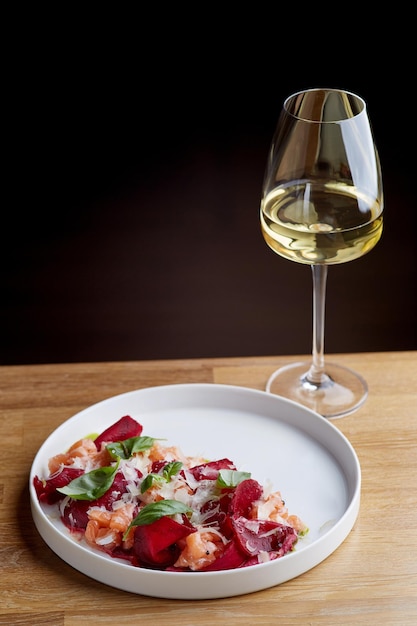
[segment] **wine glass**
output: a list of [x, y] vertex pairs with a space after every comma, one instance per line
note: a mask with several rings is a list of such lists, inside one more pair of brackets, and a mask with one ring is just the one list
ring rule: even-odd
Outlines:
[[383, 194], [380, 164], [364, 100], [353, 93], [339, 89], [316, 88], [297, 92], [285, 100], [272, 141], [263, 182], [260, 216], [263, 238], [273, 251], [286, 259], [311, 266], [313, 281], [313, 339], [311, 363], [293, 363], [276, 370], [268, 380], [266, 390], [291, 399], [307, 406], [327, 418], [336, 418], [352, 413], [365, 402], [368, 392], [366, 381], [358, 374], [340, 365], [324, 362], [324, 329], [326, 285], [328, 265], [350, 262], [364, 255], [374, 247], [381, 237], [383, 224]]

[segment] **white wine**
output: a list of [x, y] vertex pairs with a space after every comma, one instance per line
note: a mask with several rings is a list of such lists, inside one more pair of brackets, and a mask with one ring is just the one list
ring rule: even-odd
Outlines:
[[362, 256], [371, 250], [381, 238], [383, 223], [382, 206], [377, 198], [358, 192], [357, 188], [338, 181], [299, 181], [298, 183], [276, 188], [263, 199], [261, 207], [261, 225], [264, 238], [269, 247], [278, 254], [290, 260], [306, 264], [337, 264], [350, 261]]

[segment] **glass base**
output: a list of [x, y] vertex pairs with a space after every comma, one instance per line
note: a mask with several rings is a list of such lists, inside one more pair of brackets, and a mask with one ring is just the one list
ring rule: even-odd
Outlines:
[[337, 418], [350, 414], [362, 406], [368, 395], [367, 383], [360, 375], [345, 367], [329, 363], [325, 365], [325, 373], [324, 380], [319, 383], [315, 383], [308, 380], [307, 375], [312, 363], [298, 362], [283, 367], [274, 372], [269, 379], [266, 386], [267, 392], [282, 396], [304, 405], [323, 416], [327, 418]]

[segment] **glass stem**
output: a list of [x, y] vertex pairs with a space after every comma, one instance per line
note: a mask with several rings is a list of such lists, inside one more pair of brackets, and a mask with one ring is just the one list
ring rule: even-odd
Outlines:
[[312, 364], [308, 373], [307, 378], [309, 382], [316, 384], [324, 383], [327, 378], [324, 371], [324, 338], [325, 316], [326, 284], [328, 267], [324, 264], [312, 264], [313, 292], [313, 334], [312, 357]]

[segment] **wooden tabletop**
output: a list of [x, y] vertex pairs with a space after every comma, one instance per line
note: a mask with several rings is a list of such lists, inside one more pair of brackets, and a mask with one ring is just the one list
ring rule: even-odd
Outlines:
[[124, 625], [151, 623], [170, 626], [275, 624], [354, 625], [415, 625], [417, 621], [417, 351], [384, 353], [332, 355], [331, 359], [359, 371], [369, 383], [369, 399], [357, 413], [332, 421], [350, 440], [358, 455], [362, 470], [362, 491], [360, 512], [352, 531], [338, 549], [315, 568], [281, 585], [248, 595], [215, 600], [184, 601], [153, 598], [124, 592], [100, 583], [73, 569], [52, 552], [39, 535], [32, 521], [29, 502], [28, 477], [35, 454], [47, 436], [72, 415], [93, 403], [130, 390], [166, 384], [203, 382], [244, 386], [262, 390], [270, 373], [280, 365], [300, 358], [270, 357], [79, 364], [0, 366], [0, 413], [1, 435], [0, 480], [0, 624], [71, 626], [98, 624]]

